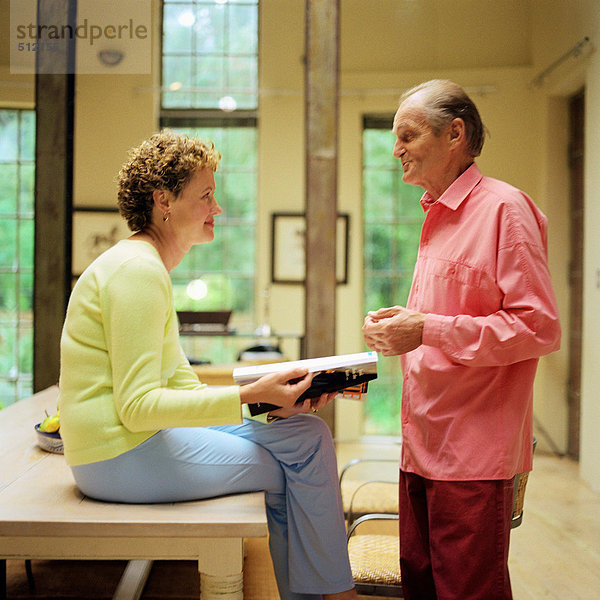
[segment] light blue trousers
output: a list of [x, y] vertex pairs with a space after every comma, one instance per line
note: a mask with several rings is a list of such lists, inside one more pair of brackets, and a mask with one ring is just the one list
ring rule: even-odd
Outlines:
[[160, 431], [138, 447], [110, 460], [72, 467], [77, 486], [90, 497], [113, 502], [142, 503], [184, 501], [244, 492], [265, 491], [269, 533], [269, 545], [281, 600], [320, 600], [323, 594], [340, 592], [353, 588], [353, 582], [348, 559], [344, 520], [339, 489], [336, 455], [329, 428], [321, 419], [313, 415], [302, 414], [267, 425], [249, 420], [240, 425], [200, 428], [177, 428]]

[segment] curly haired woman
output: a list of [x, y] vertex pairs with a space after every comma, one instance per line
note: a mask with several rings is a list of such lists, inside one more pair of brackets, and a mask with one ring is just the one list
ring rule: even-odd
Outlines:
[[[78, 280], [70, 299], [61, 341], [60, 412], [66, 459], [82, 493], [101, 500], [132, 503], [185, 501], [241, 492], [266, 491], [270, 551], [282, 600], [356, 599], [348, 560], [334, 446], [327, 424], [310, 412], [331, 402], [332, 394], [295, 403], [311, 382], [312, 376], [300, 369], [267, 376], [249, 385], [212, 388], [200, 383], [181, 349], [169, 273], [193, 246], [214, 240], [216, 218], [222, 211], [216, 200], [214, 173], [221, 157], [212, 144], [162, 131], [132, 150], [119, 175], [118, 206], [132, 233], [96, 259]], [[249, 418], [248, 405], [259, 401], [280, 406], [263, 419]]]

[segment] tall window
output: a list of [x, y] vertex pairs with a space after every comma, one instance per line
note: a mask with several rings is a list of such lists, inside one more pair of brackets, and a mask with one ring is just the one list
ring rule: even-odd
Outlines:
[[258, 0], [165, 0], [163, 10], [163, 93], [162, 106], [166, 108], [219, 108], [229, 111], [237, 109], [256, 109], [257, 105]]
[[[194, 247], [172, 274], [176, 308], [180, 310], [233, 310], [231, 324], [240, 331], [251, 331], [255, 325], [255, 285], [257, 165], [258, 51], [258, 0], [164, 0], [163, 12], [162, 91], [161, 126], [213, 141], [223, 157], [215, 175], [217, 199], [224, 212], [218, 217], [214, 242]], [[232, 361], [231, 346], [225, 339], [212, 338], [206, 353], [213, 362]], [[182, 340], [188, 355], [199, 353], [187, 347], [198, 341]]]
[[[385, 117], [368, 117], [364, 118], [363, 143], [363, 206], [364, 228], [364, 292], [363, 299], [365, 311], [406, 303], [408, 296], [418, 249], [420, 231], [424, 216], [419, 200], [424, 190], [420, 188], [403, 183], [400, 161], [391, 155], [395, 139], [391, 131], [393, 116]], [[399, 357], [381, 359], [378, 368], [379, 375], [377, 382], [369, 391], [369, 401], [366, 405], [364, 433], [378, 435], [397, 435], [400, 431], [400, 409], [402, 380]]]
[[33, 283], [34, 237], [35, 115], [34, 110], [14, 110], [0, 109], [0, 220], [0, 324], [0, 406], [6, 406], [32, 393], [33, 346]]

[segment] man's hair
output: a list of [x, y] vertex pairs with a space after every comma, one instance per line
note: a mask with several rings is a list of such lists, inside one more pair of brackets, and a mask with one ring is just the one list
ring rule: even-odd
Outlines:
[[467, 149], [473, 158], [480, 155], [483, 147], [486, 131], [477, 108], [461, 86], [451, 81], [435, 79], [420, 84], [403, 93], [400, 99], [400, 104], [410, 97], [419, 92], [422, 99], [421, 106], [425, 114], [425, 118], [436, 136], [456, 118], [461, 118], [465, 124], [467, 144]]
[[221, 156], [212, 142], [205, 142], [199, 139], [176, 134], [168, 130], [155, 134], [138, 146], [130, 150], [129, 159], [122, 167], [118, 176], [118, 207], [130, 230], [135, 231], [142, 231], [151, 223], [153, 206], [153, 190], [166, 190], [178, 196], [197, 170], [207, 167], [216, 171]]

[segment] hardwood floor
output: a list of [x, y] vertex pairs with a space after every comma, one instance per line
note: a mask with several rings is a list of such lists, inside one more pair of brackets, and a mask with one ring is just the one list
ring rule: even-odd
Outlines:
[[600, 493], [594, 492], [578, 477], [578, 464], [570, 459], [535, 453], [533, 472], [529, 479], [526, 494], [523, 524], [512, 532], [509, 561], [515, 600], [594, 600], [600, 598]]

